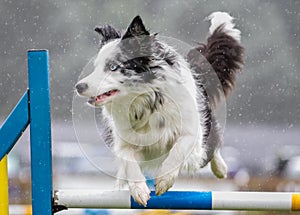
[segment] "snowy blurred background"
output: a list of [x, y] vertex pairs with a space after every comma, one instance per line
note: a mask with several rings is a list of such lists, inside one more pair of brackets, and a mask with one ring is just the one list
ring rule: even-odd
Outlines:
[[[80, 187], [88, 186], [101, 187], [101, 173], [85, 158], [78, 145], [72, 122], [72, 102], [74, 86], [84, 66], [98, 50], [98, 36], [93, 27], [99, 25], [110, 24], [120, 29], [125, 29], [132, 18], [137, 14], [141, 15], [147, 27], [153, 32], [157, 32], [161, 35], [176, 38], [193, 46], [197, 42], [205, 41], [209, 25], [203, 19], [213, 11], [227, 11], [236, 18], [235, 22], [242, 33], [242, 42], [246, 49], [246, 63], [243, 71], [237, 78], [236, 89], [227, 102], [227, 122], [224, 136], [225, 142], [223, 153], [229, 165], [230, 174], [228, 180], [219, 181], [211, 177], [208, 170], [204, 170], [201, 176], [192, 180], [199, 189], [233, 189], [256, 190], [300, 190], [300, 62], [300, 1], [287, 0], [219, 1], [174, 1], [170, 0], [148, 1], [98, 1], [54, 0], [50, 1], [28, 0], [17, 1], [9, 0], [1, 0], [0, 5], [0, 121], [1, 123], [12, 109], [27, 87], [27, 73], [26, 50], [31, 49], [46, 49], [50, 50], [51, 68], [51, 92], [54, 168], [54, 187], [75, 186]], [[28, 133], [19, 142], [10, 157], [11, 202], [28, 203], [30, 199], [28, 186], [29, 176]], [[72, 175], [77, 175], [76, 181]], [[113, 179], [107, 179], [110, 184]], [[190, 180], [182, 176], [183, 180]]]

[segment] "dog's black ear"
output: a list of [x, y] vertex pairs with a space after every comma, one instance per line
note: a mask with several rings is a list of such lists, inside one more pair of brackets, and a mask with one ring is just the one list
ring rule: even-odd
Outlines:
[[132, 21], [128, 27], [124, 35], [123, 35], [122, 39], [126, 39], [132, 37], [140, 36], [145, 35], [150, 35], [149, 31], [147, 31], [140, 16], [136, 16]]
[[108, 41], [108, 40], [120, 38], [121, 37], [120, 32], [116, 30], [116, 29], [109, 25], [106, 25], [102, 27], [96, 27], [95, 30], [97, 32], [101, 35], [101, 42], [102, 44]]

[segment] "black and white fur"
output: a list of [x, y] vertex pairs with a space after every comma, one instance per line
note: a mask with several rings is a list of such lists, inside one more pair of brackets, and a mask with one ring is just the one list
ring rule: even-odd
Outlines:
[[[112, 147], [119, 164], [118, 175], [118, 182], [127, 181], [132, 196], [136, 202], [146, 206], [151, 194], [144, 175], [144, 170], [155, 169], [155, 191], [157, 196], [166, 192], [173, 184], [181, 169], [187, 169], [193, 173], [211, 162], [211, 169], [218, 178], [225, 178], [227, 173], [227, 167], [220, 153], [222, 141], [217, 121], [213, 111], [222, 94], [227, 95], [234, 85], [236, 71], [240, 70], [243, 62], [243, 48], [240, 43], [240, 32], [232, 22], [233, 18], [225, 12], [214, 12], [208, 18], [211, 22], [207, 44], [203, 44], [190, 51], [187, 56], [182, 56], [171, 47], [158, 39], [156, 34], [150, 34], [139, 16], [134, 18], [124, 34], [108, 25], [94, 29], [101, 35], [101, 47], [94, 63], [95, 68], [93, 73], [79, 81], [76, 86], [78, 94], [89, 98], [89, 104], [96, 107], [103, 107], [103, 115], [107, 122], [112, 138], [113, 143]], [[212, 86], [212, 92], [208, 93], [205, 87], [204, 80], [207, 73], [217, 74], [221, 84]], [[210, 68], [206, 67], [202, 56], [210, 63]]]

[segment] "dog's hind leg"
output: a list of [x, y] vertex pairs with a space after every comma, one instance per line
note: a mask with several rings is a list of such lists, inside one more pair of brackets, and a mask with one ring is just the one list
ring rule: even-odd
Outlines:
[[211, 161], [211, 169], [214, 174], [217, 178], [226, 178], [227, 176], [227, 166], [225, 162], [220, 153], [220, 151], [221, 150], [217, 149], [214, 155], [214, 156]]
[[202, 157], [200, 162], [200, 166], [202, 167], [206, 166], [210, 161], [211, 165], [211, 169], [214, 174], [217, 178], [226, 178], [227, 174], [227, 166], [225, 162], [220, 153], [220, 151], [222, 144], [222, 138], [220, 128], [217, 121], [213, 115], [211, 115], [211, 119], [209, 124], [207, 125], [210, 125], [209, 132], [203, 137], [208, 139], [204, 140], [203, 154], [206, 155]]
[[210, 112], [210, 122], [210, 126], [209, 133], [205, 134], [207, 135], [207, 140], [205, 146], [207, 158], [206, 160], [208, 164], [209, 160], [211, 164], [211, 169], [214, 174], [217, 178], [226, 178], [227, 174], [227, 166], [225, 162], [220, 153], [220, 150], [222, 146], [223, 141], [222, 138], [221, 128], [215, 116], [215, 115]]

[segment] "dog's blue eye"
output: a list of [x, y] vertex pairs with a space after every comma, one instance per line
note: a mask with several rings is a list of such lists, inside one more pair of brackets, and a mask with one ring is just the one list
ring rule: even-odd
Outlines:
[[118, 65], [114, 64], [110, 64], [110, 66], [109, 67], [111, 71], [116, 71], [118, 69]]

